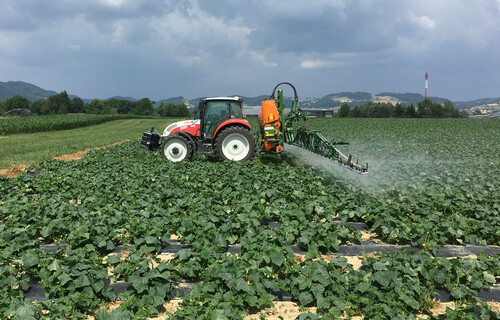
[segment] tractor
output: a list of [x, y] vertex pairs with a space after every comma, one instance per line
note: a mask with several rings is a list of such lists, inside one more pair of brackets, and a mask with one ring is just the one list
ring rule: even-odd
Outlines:
[[[299, 109], [299, 99], [295, 87], [286, 81], [276, 85], [269, 99], [262, 101], [259, 119], [260, 137], [255, 139], [248, 121], [244, 119], [242, 111], [243, 99], [239, 97], [222, 97], [208, 98], [201, 100], [196, 111], [196, 116], [194, 120], [181, 121], [168, 125], [162, 135], [154, 130], [144, 132], [140, 145], [143, 149], [152, 150], [160, 150], [161, 155], [169, 161], [177, 162], [189, 159], [195, 151], [199, 153], [215, 153], [221, 161], [227, 160], [240, 162], [250, 160], [254, 157], [257, 148], [256, 141], [260, 142], [258, 149], [261, 152], [280, 153], [284, 151], [286, 143], [300, 147], [326, 157], [362, 174], [368, 173], [368, 164], [364, 165], [352, 161], [352, 155], [346, 156], [337, 149], [336, 145], [349, 143], [343, 139], [335, 139], [328, 141], [319, 131], [309, 129], [306, 122], [308, 118], [307, 111]], [[280, 85], [288, 85], [294, 90], [294, 98], [289, 112], [285, 114], [285, 106], [283, 96], [283, 90], [276, 90]]]
[[244, 161], [252, 159], [255, 154], [256, 147], [254, 135], [250, 132], [251, 127], [247, 120], [244, 120], [242, 111], [243, 99], [239, 97], [216, 97], [201, 100], [196, 113], [197, 119], [177, 122], [167, 126], [162, 135], [154, 132], [154, 128], [149, 132], [145, 132], [141, 141], [141, 147], [150, 150], [160, 150], [161, 155], [168, 160], [176, 162], [189, 159], [195, 151], [199, 153], [215, 153], [221, 161], [225, 160]]

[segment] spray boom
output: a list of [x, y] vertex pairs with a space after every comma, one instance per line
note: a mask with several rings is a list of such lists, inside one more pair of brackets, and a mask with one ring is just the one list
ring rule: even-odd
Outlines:
[[[284, 143], [291, 144], [324, 156], [359, 173], [364, 174], [368, 173], [368, 164], [362, 166], [357, 160], [353, 163], [351, 155], [347, 156], [338, 150], [336, 145], [345, 145], [350, 143], [343, 139], [335, 139], [328, 141], [318, 130], [310, 130], [302, 123], [308, 119], [307, 110], [301, 110], [299, 106], [299, 99], [295, 87], [291, 84], [287, 82], [282, 82], [275, 87], [269, 99], [262, 102], [262, 105], [259, 123], [262, 137], [261, 144], [261, 150], [277, 153], [284, 151]], [[290, 86], [294, 92], [294, 99], [289, 113], [285, 117], [284, 112], [285, 107], [283, 96], [283, 90], [279, 90], [276, 98], [276, 89], [283, 84]], [[298, 123], [297, 127], [293, 126]]]

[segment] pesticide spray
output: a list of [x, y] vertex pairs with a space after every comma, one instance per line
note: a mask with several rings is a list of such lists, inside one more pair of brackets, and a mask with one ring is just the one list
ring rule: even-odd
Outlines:
[[326, 177], [346, 183], [370, 195], [380, 199], [386, 198], [383, 194], [387, 191], [406, 186], [419, 179], [404, 169], [407, 165], [413, 167], [417, 165], [424, 167], [433, 162], [430, 158], [423, 155], [409, 159], [396, 159], [389, 155], [383, 158], [373, 159], [366, 159], [370, 165], [370, 172], [365, 175], [361, 175], [347, 167], [339, 165], [327, 158], [296, 146], [290, 145], [286, 145], [285, 150], [294, 163], [298, 165], [310, 166], [314, 169], [321, 171]]

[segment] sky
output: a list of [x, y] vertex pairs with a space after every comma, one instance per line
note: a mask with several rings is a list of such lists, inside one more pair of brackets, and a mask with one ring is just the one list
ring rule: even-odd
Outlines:
[[190, 98], [239, 94], [245, 96], [269, 95], [277, 83], [285, 81], [295, 84], [300, 98], [317, 97], [344, 91], [363, 91], [375, 94], [383, 92], [414, 92], [424, 94], [424, 75], [429, 71], [429, 95], [458, 101], [500, 96], [500, 0], [206, 0], [0, 0], [0, 81], [25, 81], [49, 90], [66, 91], [84, 98], [107, 98], [113, 96], [148, 97], [154, 100], [177, 96]]

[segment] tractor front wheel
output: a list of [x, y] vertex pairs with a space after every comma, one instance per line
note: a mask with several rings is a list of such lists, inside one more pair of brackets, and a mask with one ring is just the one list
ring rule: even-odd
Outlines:
[[188, 159], [192, 156], [193, 151], [190, 142], [184, 137], [180, 135], [173, 134], [166, 137], [163, 141], [160, 148], [161, 155], [166, 159], [172, 162], [178, 162], [183, 160]]
[[253, 159], [255, 152], [255, 139], [248, 129], [238, 126], [233, 126], [222, 130], [217, 136], [215, 142], [215, 151], [218, 157], [222, 161], [227, 160], [241, 162]]

